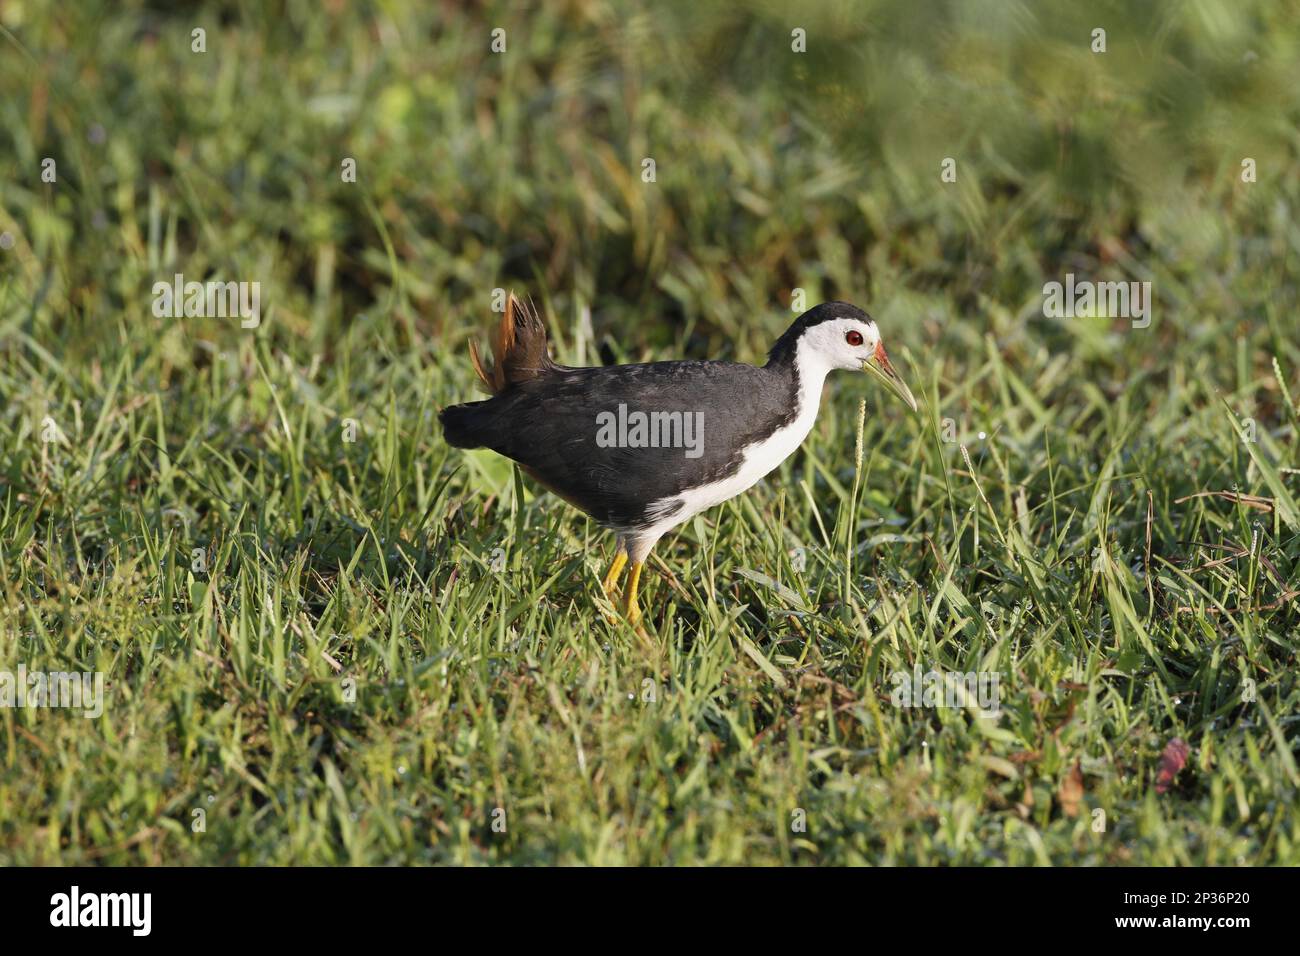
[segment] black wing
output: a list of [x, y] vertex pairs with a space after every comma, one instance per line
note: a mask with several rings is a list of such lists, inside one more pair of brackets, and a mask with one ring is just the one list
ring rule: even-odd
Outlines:
[[[598, 368], [558, 368], [553, 374], [523, 383], [495, 399], [460, 407], [474, 410], [472, 429], [478, 442], [520, 463], [541, 482], [603, 523], [626, 527], [643, 523], [647, 504], [726, 476], [741, 464], [741, 449], [795, 418], [798, 395], [793, 379], [777, 370], [720, 362], [666, 362]], [[616, 436], [617, 440], [650, 438], [655, 429], [638, 435], [632, 413], [661, 413], [656, 421], [661, 439], [674, 434], [682, 440], [677, 447], [629, 447], [624, 443], [609, 447], [609, 442], [623, 406], [622, 421], [632, 426]]]

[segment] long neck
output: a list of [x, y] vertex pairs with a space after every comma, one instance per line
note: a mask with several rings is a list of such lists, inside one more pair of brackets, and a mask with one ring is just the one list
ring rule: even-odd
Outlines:
[[814, 351], [806, 339], [800, 337], [789, 340], [784, 336], [772, 349], [766, 369], [789, 378], [796, 389], [799, 404], [797, 418], [802, 421], [806, 421], [809, 428], [817, 412], [826, 376], [831, 371], [831, 367], [820, 354]]

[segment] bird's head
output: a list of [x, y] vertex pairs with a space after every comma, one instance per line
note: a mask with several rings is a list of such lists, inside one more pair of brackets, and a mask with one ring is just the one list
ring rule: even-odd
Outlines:
[[880, 378], [893, 393], [916, 411], [918, 407], [915, 398], [889, 361], [875, 322], [861, 309], [844, 302], [828, 302], [817, 306], [800, 316], [772, 349], [771, 360], [815, 363], [825, 370], [835, 369], [866, 370]]

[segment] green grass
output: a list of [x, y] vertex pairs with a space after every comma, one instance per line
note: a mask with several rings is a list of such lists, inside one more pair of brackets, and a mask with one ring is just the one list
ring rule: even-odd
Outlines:
[[[1300, 353], [1292, 256], [1300, 243], [1300, 114], [1292, 4], [1102, 5], [1110, 51], [1087, 51], [1093, 16], [1010, 4], [881, 3], [810, 11], [808, 56], [790, 54], [787, 16], [761, 3], [742, 13], [669, 6], [655, 18], [595, 0], [528, 12], [421, 5], [197, 4], [170, 14], [138, 4], [4, 4], [0, 21], [0, 229], [15, 240], [0, 256], [0, 668], [101, 671], [108, 689], [104, 715], [0, 708], [0, 863], [1299, 864], [1300, 608]], [[792, 289], [868, 307], [923, 408], [915, 417], [863, 376], [835, 375], [807, 445], [759, 487], [668, 535], [643, 580], [647, 635], [605, 618], [598, 587], [613, 547], [601, 530], [489, 453], [448, 449], [435, 410], [474, 397], [466, 341], [486, 337], [494, 288], [530, 293], [545, 309], [558, 359], [574, 364], [704, 356], [756, 361], [789, 321]], [[1066, 274], [1153, 281], [1155, 321], [1043, 318], [1040, 289]], [[150, 288], [174, 275], [262, 282], [263, 323], [154, 317]], [[1000, 674], [1000, 716], [893, 704], [894, 674], [915, 668]], [[1191, 756], [1167, 793], [1155, 787], [1162, 752], [1180, 737]], [[487, 52], [495, 25], [508, 28], [508, 53]], [[189, 52], [193, 27], [207, 28], [208, 54]], [[958, 183], [938, 181], [945, 156], [958, 158]], [[1241, 157], [1257, 159], [1259, 182], [1240, 182]], [[340, 182], [342, 157], [358, 159], [358, 183]], [[58, 183], [40, 182], [45, 156], [57, 159]]]

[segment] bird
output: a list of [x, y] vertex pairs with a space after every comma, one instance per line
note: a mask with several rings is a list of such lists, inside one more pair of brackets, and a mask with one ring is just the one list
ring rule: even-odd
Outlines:
[[601, 586], [612, 602], [624, 567], [630, 567], [620, 611], [634, 627], [641, 619], [638, 596], [642, 567], [665, 532], [749, 489], [796, 451], [813, 427], [827, 374], [838, 369], [870, 371], [915, 412], [918, 403], [889, 360], [875, 321], [862, 309], [842, 301], [826, 301], [801, 314], [774, 343], [763, 366], [710, 360], [688, 360], [587, 367], [560, 366], [551, 358], [545, 326], [536, 309], [510, 294], [491, 343], [493, 362], [486, 368], [472, 339], [469, 354], [475, 375], [492, 398], [445, 407], [438, 414], [447, 445], [461, 449], [488, 448], [516, 462], [524, 473], [616, 535], [616, 551]]

